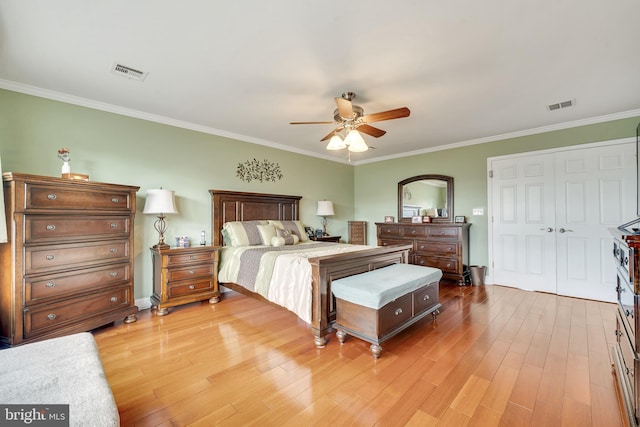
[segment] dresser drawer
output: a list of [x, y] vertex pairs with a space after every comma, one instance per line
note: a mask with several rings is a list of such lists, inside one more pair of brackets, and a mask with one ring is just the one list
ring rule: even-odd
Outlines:
[[190, 281], [183, 283], [175, 283], [169, 284], [167, 290], [169, 298], [173, 298], [178, 297], [201, 293], [206, 291], [210, 291], [214, 290], [215, 283], [213, 278], [209, 278], [211, 279], [206, 279]]
[[383, 336], [400, 326], [410, 318], [412, 317], [412, 294], [406, 294], [380, 308], [378, 312], [379, 320], [379, 336]]
[[202, 251], [204, 252], [189, 253], [171, 254], [167, 256], [167, 266], [171, 267], [171, 266], [191, 264], [197, 264], [201, 263], [212, 262], [215, 260], [216, 252], [212, 251]]
[[453, 255], [457, 255], [459, 245], [456, 243], [445, 243], [429, 241], [416, 240], [416, 252], [418, 253], [435, 254], [439, 256], [449, 254]]
[[202, 265], [196, 265], [191, 267], [183, 268], [173, 268], [168, 271], [168, 280], [173, 281], [189, 279], [206, 276], [207, 277], [214, 275], [214, 267], [213, 263]]
[[430, 257], [415, 255], [414, 260], [414, 264], [419, 265], [437, 268], [443, 271], [443, 273], [458, 273], [458, 263], [457, 259], [447, 258]]
[[81, 186], [76, 189], [57, 186], [49, 186], [38, 184], [33, 184], [27, 183], [26, 186], [25, 210], [35, 209], [76, 210], [106, 210], [130, 211], [132, 207], [131, 193], [127, 192], [111, 191], [87, 191], [87, 189]]
[[100, 238], [121, 237], [127, 237], [130, 232], [130, 218], [119, 216], [84, 216], [80, 217], [68, 216], [49, 216], [27, 215], [25, 218], [25, 243], [45, 242], [51, 240], [59, 241], [84, 239], [83, 240]]
[[52, 300], [74, 294], [85, 293], [99, 289], [104, 289], [125, 283], [130, 282], [130, 264], [122, 264], [104, 267], [87, 269], [62, 274], [52, 275], [36, 278], [25, 278], [25, 303], [27, 306]]
[[28, 338], [44, 333], [52, 329], [59, 328], [79, 321], [94, 316], [127, 307], [131, 305], [131, 296], [129, 287], [123, 287], [103, 292], [84, 296], [72, 299], [55, 304], [50, 304], [45, 307], [36, 306], [26, 309], [24, 313], [24, 336]]
[[381, 246], [402, 245], [408, 245], [414, 243], [410, 240], [395, 239], [383, 238], [385, 239], [380, 239], [378, 245]]
[[434, 284], [426, 286], [417, 290], [412, 293], [413, 299], [414, 316], [420, 313], [433, 307], [439, 303], [439, 283], [434, 283]]
[[446, 227], [434, 226], [427, 228], [427, 236], [435, 238], [446, 238], [457, 239], [459, 227]]
[[402, 226], [400, 232], [401, 236], [406, 237], [415, 237], [426, 236], [428, 232], [427, 228], [426, 227], [418, 226]]
[[30, 274], [45, 271], [53, 271], [59, 269], [66, 269], [77, 266], [89, 266], [102, 263], [121, 261], [129, 261], [129, 240], [117, 240], [109, 242], [101, 242], [78, 244], [54, 245], [43, 247], [31, 247], [25, 248], [25, 257], [24, 261], [26, 274]]
[[380, 225], [379, 228], [379, 237], [399, 237], [400, 235], [400, 227], [395, 225]]

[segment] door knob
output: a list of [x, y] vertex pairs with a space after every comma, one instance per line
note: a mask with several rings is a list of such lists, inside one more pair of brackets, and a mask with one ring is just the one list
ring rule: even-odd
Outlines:
[[549, 232], [553, 232], [553, 228], [549, 227], [548, 228], [544, 229], [546, 228], [541, 228], [540, 230]]
[[562, 228], [561, 227], [558, 231], [561, 233], [569, 232], [573, 232], [573, 230], [566, 229]]

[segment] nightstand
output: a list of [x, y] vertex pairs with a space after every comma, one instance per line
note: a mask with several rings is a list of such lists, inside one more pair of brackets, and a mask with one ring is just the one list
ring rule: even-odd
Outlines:
[[157, 309], [157, 314], [161, 316], [168, 314], [168, 307], [209, 299], [211, 304], [219, 302], [220, 296], [217, 278], [218, 258], [218, 246], [195, 246], [186, 248], [173, 248], [165, 249], [151, 248], [153, 267], [153, 294], [151, 298], [152, 309]]
[[315, 241], [328, 242], [332, 242], [339, 243], [341, 238], [341, 236], [324, 236], [322, 237], [312, 237], [311, 240]]

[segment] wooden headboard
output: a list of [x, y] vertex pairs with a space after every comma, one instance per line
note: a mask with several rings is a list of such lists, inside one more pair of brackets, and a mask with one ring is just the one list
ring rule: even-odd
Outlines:
[[216, 190], [210, 190], [212, 206], [212, 237], [214, 246], [223, 246], [223, 241], [221, 231], [225, 222], [234, 221], [265, 220], [299, 220], [299, 203], [301, 196], [280, 195], [257, 193]]

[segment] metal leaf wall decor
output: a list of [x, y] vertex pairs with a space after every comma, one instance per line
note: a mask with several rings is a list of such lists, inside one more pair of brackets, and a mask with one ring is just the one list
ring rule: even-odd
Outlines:
[[236, 176], [242, 180], [248, 182], [255, 180], [261, 182], [265, 181], [275, 182], [283, 178], [283, 175], [281, 171], [280, 166], [276, 163], [271, 162], [265, 159], [261, 162], [254, 158], [253, 160], [248, 160], [243, 163], [239, 163], [237, 169]]

